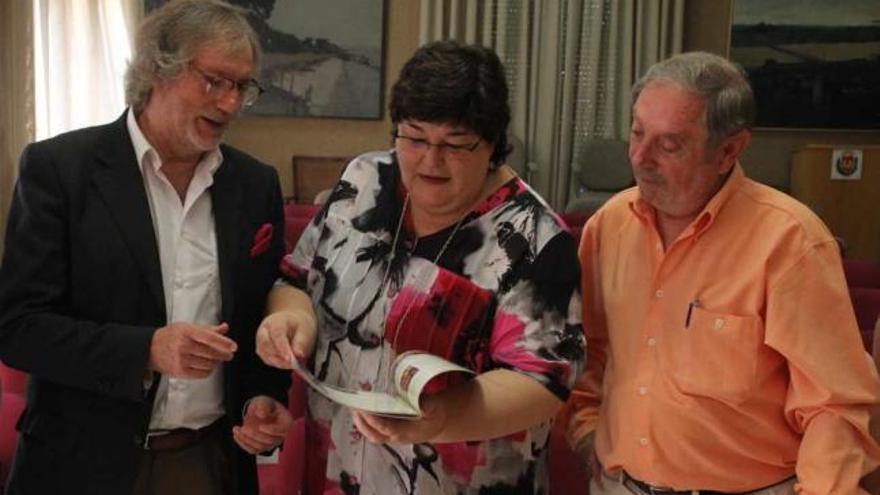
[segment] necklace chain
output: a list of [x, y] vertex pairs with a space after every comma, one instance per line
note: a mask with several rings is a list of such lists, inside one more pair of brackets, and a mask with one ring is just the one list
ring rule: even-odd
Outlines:
[[[390, 256], [378, 291], [380, 295], [390, 289], [387, 285], [393, 263], [397, 255], [397, 250], [410, 201], [410, 196], [407, 192], [392, 242]], [[456, 223], [433, 260], [433, 265], [437, 265], [468, 216], [468, 212], [465, 212]], [[395, 350], [400, 331], [416, 302], [415, 296], [409, 302], [397, 323], [395, 329], [394, 338], [391, 344], [391, 351]], [[352, 295], [346, 316], [346, 329], [350, 323], [352, 308], [360, 288], [359, 286]], [[350, 381], [354, 376], [357, 371], [362, 349], [358, 348], [356, 357], [352, 369], [348, 370]], [[418, 245], [419, 239], [417, 235], [409, 252], [412, 257]], [[380, 339], [384, 338], [385, 327], [383, 323]], [[388, 371], [388, 382], [391, 382], [391, 366]], [[380, 364], [383, 352], [380, 345]], [[354, 382], [352, 386], [358, 386]]]

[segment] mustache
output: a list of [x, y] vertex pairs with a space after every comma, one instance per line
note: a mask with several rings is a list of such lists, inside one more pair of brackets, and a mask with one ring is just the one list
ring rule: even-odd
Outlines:
[[650, 183], [654, 183], [665, 184], [666, 181], [663, 175], [659, 173], [654, 170], [641, 170], [635, 171], [634, 169], [634, 176], [637, 181], [642, 181]]

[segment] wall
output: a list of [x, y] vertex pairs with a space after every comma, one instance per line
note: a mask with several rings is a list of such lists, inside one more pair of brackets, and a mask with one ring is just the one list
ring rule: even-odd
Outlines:
[[418, 45], [419, 13], [419, 2], [411, 0], [386, 0], [386, 24], [384, 88], [385, 92], [383, 120], [370, 120], [262, 117], [242, 117], [230, 128], [225, 141], [276, 167], [279, 171], [285, 197], [292, 194], [292, 179], [291, 160], [293, 155], [326, 156], [355, 156], [363, 152], [389, 148], [391, 144], [391, 125], [387, 110], [389, 90], [403, 64], [413, 53]]
[[[796, 150], [808, 144], [851, 145], [863, 145], [880, 144], [880, 131], [850, 131], [783, 130], [759, 129], [753, 133], [753, 143], [745, 153], [742, 161], [748, 175], [756, 179], [788, 192], [792, 153]], [[688, 0], [685, 13], [685, 31], [684, 50], [703, 50], [726, 56], [729, 40], [732, 0]]]

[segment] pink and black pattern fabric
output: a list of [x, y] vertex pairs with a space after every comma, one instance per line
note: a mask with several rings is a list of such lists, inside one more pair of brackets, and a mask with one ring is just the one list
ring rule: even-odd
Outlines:
[[[544, 201], [518, 178], [511, 180], [470, 212], [456, 232], [454, 227], [417, 239], [405, 229], [391, 248], [404, 204], [398, 166], [392, 152], [376, 152], [360, 156], [351, 162], [322, 210], [307, 228], [293, 253], [284, 259], [282, 269], [288, 282], [310, 293], [319, 318], [319, 336], [311, 365], [318, 378], [340, 387], [389, 390], [389, 365], [397, 354], [412, 349], [429, 351], [481, 373], [503, 367], [532, 377], [564, 401], [583, 364], [584, 352], [576, 243]], [[313, 393], [309, 400], [310, 444], [305, 446], [307, 457], [328, 459], [325, 465], [315, 467], [308, 477], [323, 477], [323, 493], [360, 494], [456, 494], [547, 493], [547, 455], [549, 422], [504, 438], [477, 442], [438, 444], [371, 444], [362, 437], [352, 423], [349, 411]]]

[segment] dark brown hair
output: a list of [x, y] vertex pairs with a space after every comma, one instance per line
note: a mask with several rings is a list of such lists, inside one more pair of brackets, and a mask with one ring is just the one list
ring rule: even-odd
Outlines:
[[490, 160], [494, 168], [502, 164], [511, 150], [507, 142], [507, 130], [510, 120], [510, 110], [508, 102], [508, 89], [502, 63], [496, 53], [490, 49], [476, 45], [465, 45], [452, 41], [441, 41], [428, 44], [418, 49], [403, 67], [391, 93], [390, 112], [395, 129], [400, 122], [410, 119], [428, 122], [461, 125], [473, 131], [486, 141], [495, 144]]

